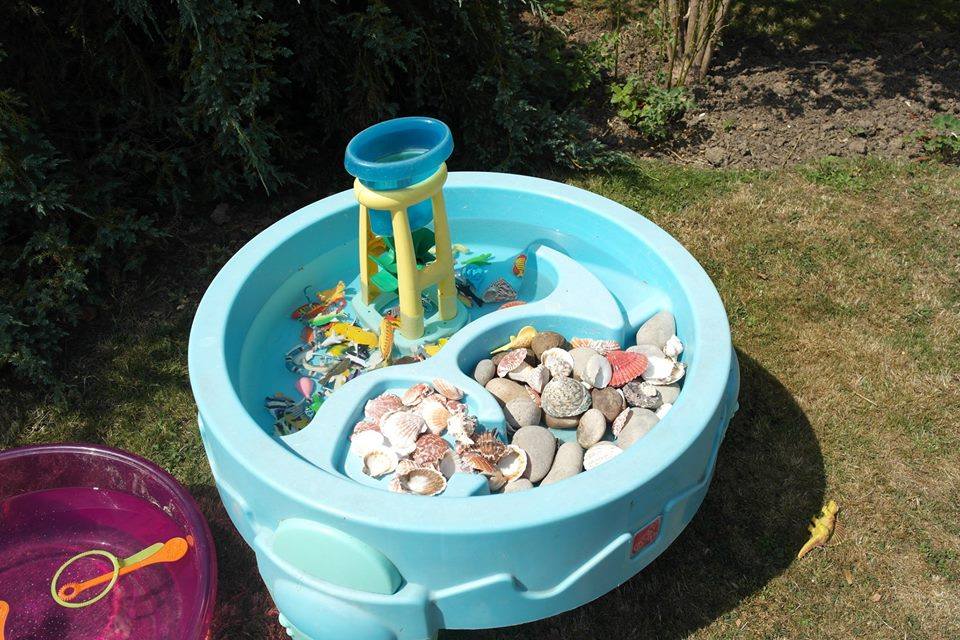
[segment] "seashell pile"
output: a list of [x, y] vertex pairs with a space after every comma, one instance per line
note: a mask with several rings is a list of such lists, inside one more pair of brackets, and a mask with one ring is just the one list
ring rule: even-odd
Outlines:
[[[531, 326], [524, 327], [505, 344], [493, 348], [490, 358], [477, 363], [473, 377], [489, 391], [504, 408], [511, 445], [488, 439], [458, 448], [460, 467], [489, 476], [492, 490], [501, 487], [507, 492], [526, 490], [540, 483], [549, 484], [593, 468], [613, 458], [646, 435], [673, 406], [680, 392], [685, 366], [679, 359], [684, 346], [676, 334], [675, 319], [670, 312], [660, 311], [638, 329], [634, 346], [624, 346], [612, 340], [589, 337], [565, 337], [553, 331], [539, 332]], [[549, 428], [577, 430], [576, 438], [557, 450], [557, 440]], [[505, 450], [523, 451], [523, 464]], [[515, 468], [524, 467], [518, 476]]]
[[388, 483], [389, 490], [397, 492], [431, 496], [440, 495], [455, 472], [476, 473], [486, 476], [491, 491], [500, 491], [509, 482], [520, 478], [527, 469], [527, 454], [522, 448], [502, 443], [494, 432], [481, 432], [475, 416], [469, 414], [462, 390], [448, 380], [437, 378], [430, 383], [418, 383], [400, 393], [384, 393], [365, 402], [363, 417], [356, 424], [350, 437], [350, 453], [362, 459], [363, 473], [378, 479], [393, 474]]

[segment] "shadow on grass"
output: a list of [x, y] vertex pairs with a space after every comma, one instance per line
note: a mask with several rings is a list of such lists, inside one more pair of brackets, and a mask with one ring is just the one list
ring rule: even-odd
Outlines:
[[685, 638], [695, 630], [721, 617], [788, 567], [806, 538], [806, 521], [822, 507], [826, 480], [820, 448], [806, 417], [787, 389], [756, 360], [739, 351], [742, 378], [739, 412], [732, 421], [720, 453], [713, 483], [696, 518], [663, 555], [630, 581], [596, 601], [553, 618], [511, 628], [480, 631], [441, 631], [440, 640], [606, 638], [611, 640]]

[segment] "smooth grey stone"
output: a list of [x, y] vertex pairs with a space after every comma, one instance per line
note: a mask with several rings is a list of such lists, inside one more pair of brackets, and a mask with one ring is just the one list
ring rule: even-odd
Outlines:
[[677, 383], [672, 383], [674, 384], [655, 386], [660, 393], [663, 403], [675, 404], [681, 390], [681, 386]]
[[569, 350], [574, 362], [573, 377], [578, 380], [583, 380], [586, 364], [594, 356], [600, 355], [596, 351], [587, 347], [580, 347]]
[[567, 343], [565, 338], [558, 333], [550, 331], [545, 331], [537, 334], [533, 339], [531, 345], [531, 349], [539, 360], [545, 350], [556, 347], [564, 348]]
[[578, 427], [579, 423], [579, 416], [561, 418], [552, 416], [545, 412], [544, 411], [545, 422], [547, 427], [561, 429], [574, 429]]
[[477, 363], [473, 376], [476, 381], [482, 385], [485, 385], [496, 376], [496, 366], [491, 359], [484, 359]]
[[652, 344], [662, 349], [671, 336], [676, 335], [676, 326], [673, 314], [665, 310], [657, 313], [643, 324], [636, 333], [636, 345]]
[[529, 425], [535, 425], [539, 424], [541, 417], [541, 409], [529, 396], [527, 397], [517, 397], [510, 400], [505, 403], [504, 412], [506, 420], [511, 426], [518, 427]]
[[607, 421], [603, 413], [598, 408], [592, 408], [586, 412], [581, 416], [577, 430], [577, 441], [579, 445], [585, 449], [600, 441], [603, 437], [607, 428]]
[[528, 478], [520, 478], [506, 484], [503, 493], [521, 492], [527, 490], [535, 488], [533, 484]]
[[528, 456], [528, 468], [527, 477], [534, 483], [538, 482], [546, 476], [552, 466], [556, 451], [556, 439], [547, 428], [533, 425], [520, 427], [514, 435], [512, 443], [524, 450]]
[[574, 442], [567, 442], [560, 446], [557, 452], [551, 468], [549, 472], [541, 483], [541, 486], [548, 485], [573, 476], [579, 473], [583, 470], [583, 462], [584, 450], [580, 445]]
[[625, 407], [624, 397], [614, 388], [608, 387], [603, 389], [595, 389], [591, 391], [592, 405], [601, 411], [608, 423], [613, 421], [622, 411]]
[[660, 420], [655, 413], [647, 409], [641, 409], [632, 409], [633, 413], [627, 423], [620, 432], [615, 441], [616, 445], [623, 449], [626, 449], [647, 434]]
[[528, 398], [529, 396], [524, 386], [512, 380], [504, 378], [492, 378], [485, 386], [486, 390], [490, 392], [499, 402], [503, 406], [512, 399], [519, 398]]

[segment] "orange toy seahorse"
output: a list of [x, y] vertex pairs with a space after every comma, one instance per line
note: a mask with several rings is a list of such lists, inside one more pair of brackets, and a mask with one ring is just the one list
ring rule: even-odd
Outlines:
[[384, 362], [388, 361], [392, 352], [394, 344], [394, 333], [399, 324], [399, 319], [394, 312], [388, 312], [382, 319], [380, 327], [378, 346]]

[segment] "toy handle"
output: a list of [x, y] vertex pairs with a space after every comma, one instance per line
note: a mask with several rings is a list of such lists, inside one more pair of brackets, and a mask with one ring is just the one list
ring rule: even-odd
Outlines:
[[166, 542], [158, 552], [144, 559], [119, 569], [119, 572], [112, 571], [101, 575], [95, 578], [79, 583], [68, 583], [63, 585], [58, 589], [57, 593], [60, 598], [67, 602], [73, 601], [83, 592], [89, 589], [113, 580], [115, 575], [119, 577], [153, 564], [179, 561], [187, 553], [189, 546], [186, 540], [181, 537], [175, 537]]

